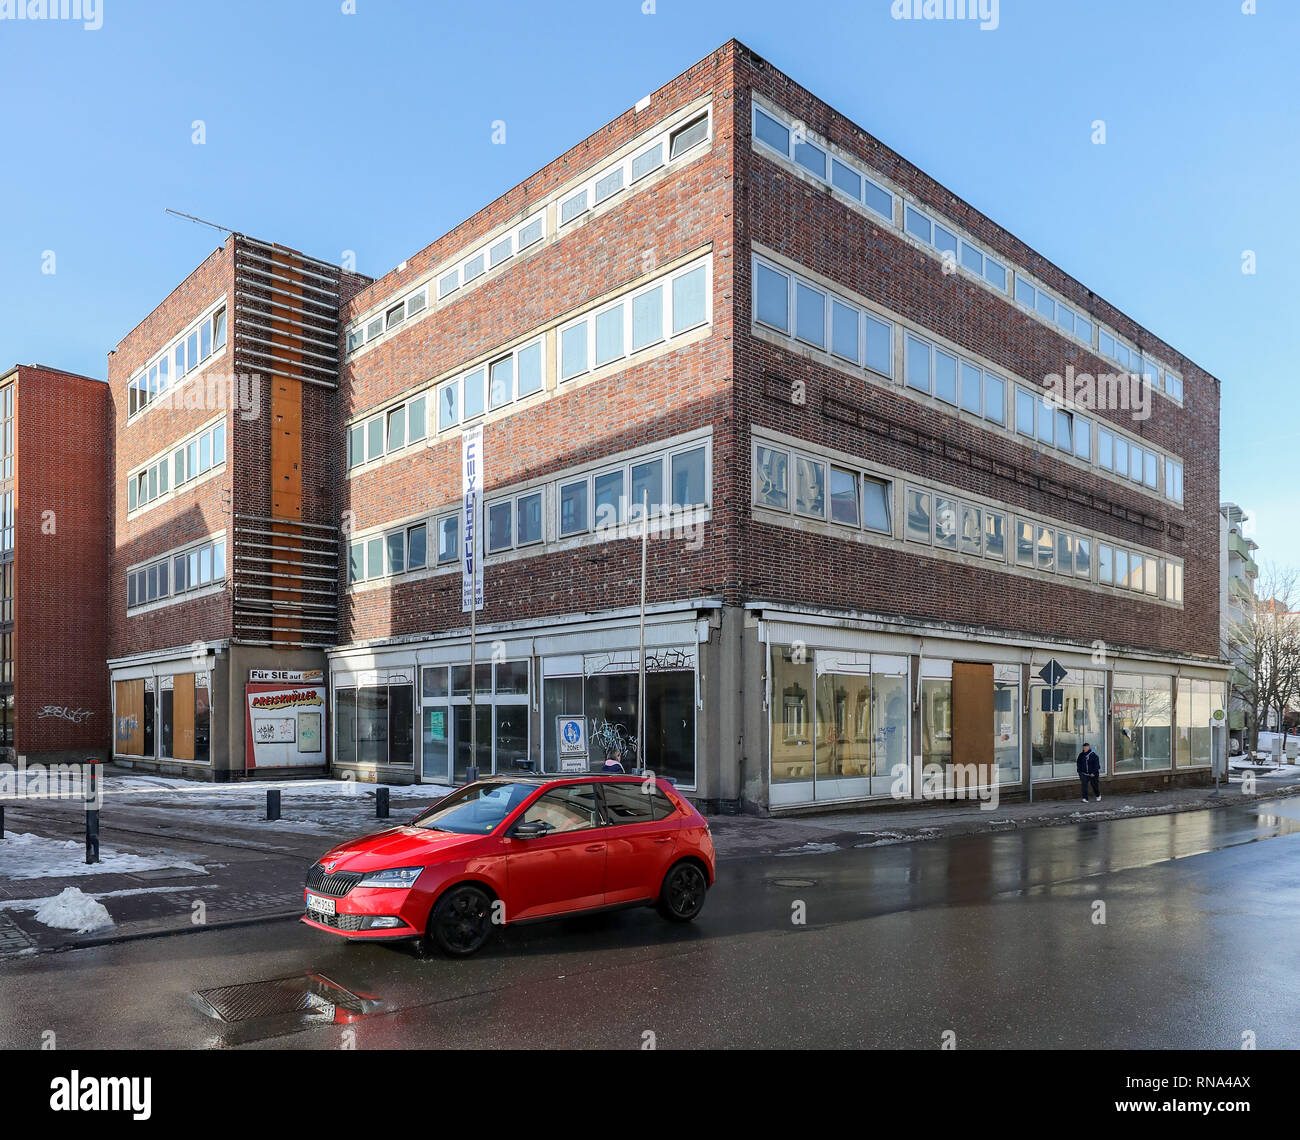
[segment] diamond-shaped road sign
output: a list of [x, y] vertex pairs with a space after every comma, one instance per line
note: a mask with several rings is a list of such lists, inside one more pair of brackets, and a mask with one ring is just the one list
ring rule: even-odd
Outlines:
[[1039, 672], [1039, 676], [1045, 681], [1047, 685], [1054, 688], [1067, 676], [1067, 670], [1055, 659], [1051, 659]]

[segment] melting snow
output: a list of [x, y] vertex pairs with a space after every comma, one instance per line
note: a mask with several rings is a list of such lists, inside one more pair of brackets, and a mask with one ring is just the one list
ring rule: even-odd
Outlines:
[[108, 911], [98, 900], [74, 887], [67, 887], [58, 895], [45, 900], [35, 911], [36, 920], [51, 928], [69, 930], [84, 934], [114, 926], [113, 921]]
[[86, 865], [84, 841], [55, 839], [20, 832], [0, 840], [0, 874], [11, 880], [70, 877], [114, 873], [129, 873], [166, 868], [176, 868], [206, 875], [204, 868], [163, 852], [145, 855], [120, 852], [111, 847], [101, 846], [99, 864]]

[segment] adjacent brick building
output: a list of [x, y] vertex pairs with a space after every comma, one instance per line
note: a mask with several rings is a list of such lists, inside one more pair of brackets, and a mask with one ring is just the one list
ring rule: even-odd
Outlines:
[[[451, 783], [469, 772], [586, 769], [636, 738], [642, 637], [646, 648], [645, 761], [707, 806], [760, 811], [933, 794], [970, 773], [1007, 794], [1069, 792], [1084, 738], [1102, 755], [1106, 776], [1132, 785], [1200, 781], [1211, 771], [1211, 713], [1224, 699], [1217, 631], [1218, 380], [733, 40], [375, 282], [234, 234], [110, 358], [115, 455], [109, 636], [118, 756], [217, 775], [303, 765], [387, 780]], [[485, 484], [480, 507], [486, 601], [476, 617], [476, 755], [471, 755], [469, 610], [463, 599], [462, 454], [481, 428]], [[197, 342], [199, 377], [215, 369], [271, 380], [246, 408], [168, 408], [158, 394], [183, 391], [174, 350]], [[154, 487], [149, 472], [221, 427], [224, 462]], [[206, 758], [177, 754], [176, 698], [165, 693], [210, 705]], [[637, 521], [643, 501], [651, 511], [644, 634]], [[209, 546], [211, 573], [175, 595], [175, 575]], [[1111, 376], [1099, 401], [1079, 377]], [[1064, 675], [1050, 689], [1038, 674], [1053, 660]]]
[[323, 650], [336, 638], [337, 517], [333, 504], [337, 351], [339, 298], [354, 280], [341, 270], [279, 246], [234, 233], [109, 354], [113, 466], [109, 515], [108, 652], [114, 710], [114, 755], [125, 762], [219, 780], [234, 773], [324, 768]]
[[0, 375], [0, 757], [11, 762], [20, 754], [30, 763], [69, 763], [107, 754], [109, 711], [105, 664], [107, 551], [103, 505], [110, 463], [108, 436], [108, 388], [102, 381], [35, 364], [17, 365]]

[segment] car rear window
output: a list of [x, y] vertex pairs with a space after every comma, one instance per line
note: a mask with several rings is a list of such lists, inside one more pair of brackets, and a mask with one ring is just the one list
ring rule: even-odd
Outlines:
[[630, 824], [661, 820], [674, 813], [676, 809], [671, 800], [662, 792], [657, 789], [647, 790], [644, 781], [631, 782], [609, 782], [602, 785], [605, 796], [606, 814], [610, 825]]

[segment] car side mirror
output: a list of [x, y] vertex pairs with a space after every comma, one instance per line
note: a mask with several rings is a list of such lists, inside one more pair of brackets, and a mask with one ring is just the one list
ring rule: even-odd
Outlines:
[[526, 821], [516, 825], [511, 834], [513, 838], [522, 839], [529, 839], [543, 836], [551, 830], [551, 825], [543, 821]]

